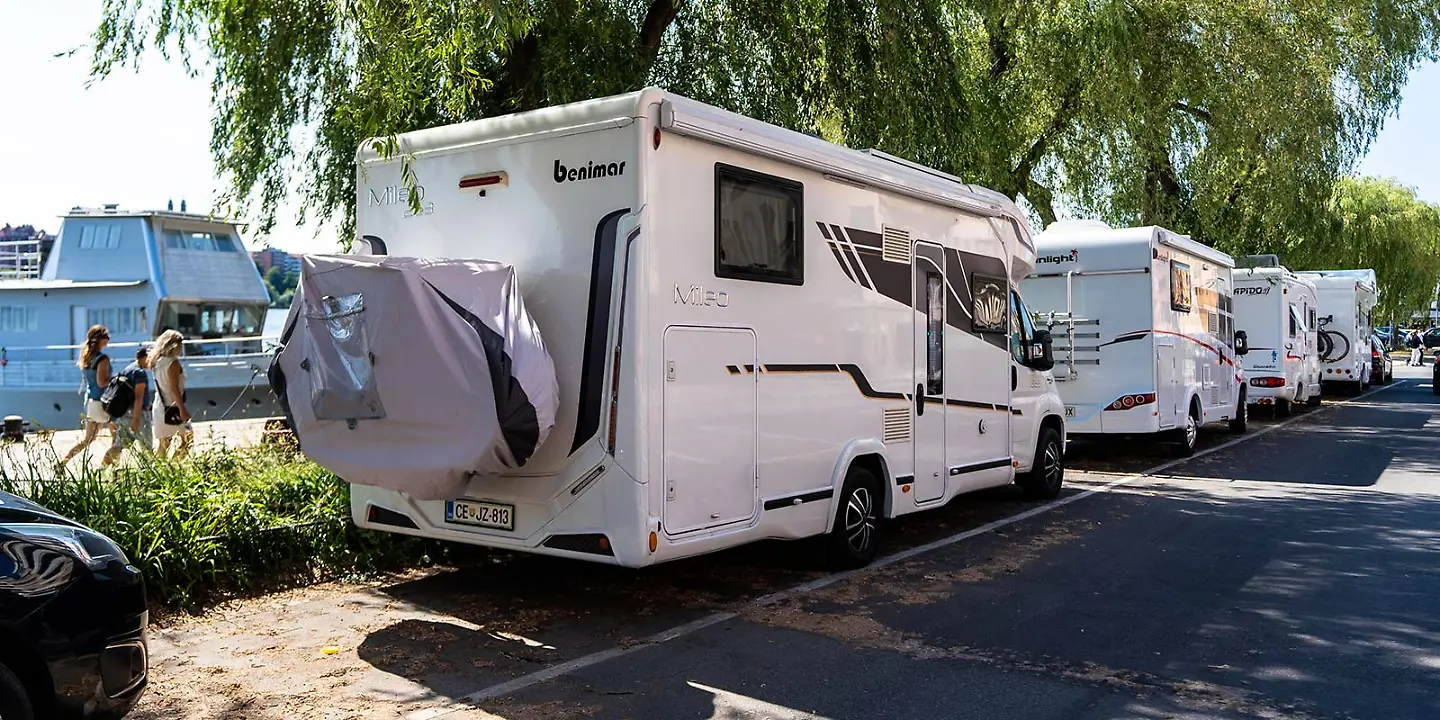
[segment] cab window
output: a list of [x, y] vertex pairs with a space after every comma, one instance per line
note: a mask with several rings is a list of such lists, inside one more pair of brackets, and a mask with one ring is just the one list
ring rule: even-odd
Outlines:
[[1016, 292], [1011, 291], [1010, 296], [1010, 331], [1012, 356], [1017, 363], [1023, 364], [1027, 362], [1027, 349], [1035, 334], [1035, 330], [1027, 308]]

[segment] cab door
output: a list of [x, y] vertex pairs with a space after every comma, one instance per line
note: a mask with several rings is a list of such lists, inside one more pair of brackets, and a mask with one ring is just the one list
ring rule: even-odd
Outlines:
[[1013, 289], [1010, 294], [1011, 406], [1018, 414], [1011, 412], [1011, 456], [1023, 468], [1029, 468], [1038, 445], [1038, 427], [1041, 398], [1050, 391], [1054, 381], [1049, 373], [1033, 369], [1026, 364], [1027, 352], [1035, 336], [1035, 329], [1027, 308], [1017, 293]]

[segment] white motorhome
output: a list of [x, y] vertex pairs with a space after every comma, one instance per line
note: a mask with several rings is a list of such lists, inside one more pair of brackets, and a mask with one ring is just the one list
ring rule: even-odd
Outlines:
[[[837, 563], [857, 566], [874, 558], [882, 519], [941, 506], [958, 494], [1015, 483], [1036, 499], [1056, 496], [1063, 478], [1064, 411], [1051, 379], [1048, 333], [1036, 331], [1015, 286], [1033, 268], [1034, 252], [1021, 211], [1005, 196], [883, 153], [854, 151], [654, 89], [636, 93], [408, 133], [397, 138], [403, 156], [380, 157], [367, 141], [358, 154], [357, 234], [364, 252], [400, 257], [483, 258], [514, 266], [521, 295], [553, 361], [560, 403], [547, 438], [522, 467], [500, 474], [470, 476], [462, 493], [444, 500], [419, 500], [401, 491], [360, 484], [352, 488], [353, 519], [363, 527], [486, 546], [639, 567], [768, 538], [795, 539], [827, 534]], [[300, 402], [292, 398], [302, 448], [307, 440]], [[403, 158], [412, 163], [417, 187], [402, 182]], [[369, 361], [382, 368], [387, 348], [378, 348]]]
[[1355, 392], [1369, 387], [1371, 358], [1369, 339], [1373, 331], [1370, 315], [1378, 300], [1378, 284], [1374, 269], [1303, 271], [1296, 274], [1314, 283], [1317, 296], [1317, 311], [1318, 347], [1322, 383]]
[[1241, 360], [1248, 383], [1249, 400], [1252, 404], [1270, 406], [1278, 415], [1289, 415], [1294, 404], [1319, 405], [1322, 397], [1318, 337], [1316, 318], [1317, 297], [1315, 284], [1282, 266], [1275, 254], [1242, 258], [1242, 266], [1234, 270], [1234, 312], [1236, 328], [1246, 333], [1249, 352]]
[[1054, 333], [1055, 374], [1070, 436], [1157, 435], [1175, 445], [1181, 455], [1193, 453], [1200, 425], [1224, 421], [1236, 432], [1244, 432], [1247, 423], [1246, 390], [1237, 355], [1245, 353], [1244, 334], [1235, 332], [1232, 313], [1232, 257], [1160, 227], [1112, 228], [1100, 221], [1055, 222], [1036, 238], [1037, 266], [1021, 288], [1041, 324]]

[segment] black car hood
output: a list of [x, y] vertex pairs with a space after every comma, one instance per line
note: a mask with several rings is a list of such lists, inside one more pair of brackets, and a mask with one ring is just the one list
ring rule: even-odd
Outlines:
[[79, 526], [75, 522], [56, 514], [40, 505], [7, 492], [0, 491], [0, 524], [7, 523], [41, 523]]

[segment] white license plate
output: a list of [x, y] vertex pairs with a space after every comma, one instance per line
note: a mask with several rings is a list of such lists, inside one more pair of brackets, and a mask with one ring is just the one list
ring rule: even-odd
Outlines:
[[1071, 418], [1076, 417], [1076, 407], [1074, 406], [1068, 405], [1064, 407], [1064, 416], [1067, 418]]
[[514, 529], [514, 509], [513, 505], [465, 500], [446, 501], [445, 520], [451, 523], [465, 524], [510, 531]]

